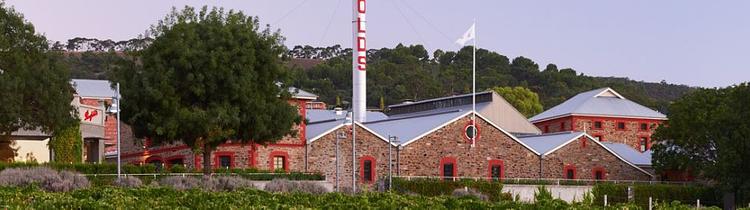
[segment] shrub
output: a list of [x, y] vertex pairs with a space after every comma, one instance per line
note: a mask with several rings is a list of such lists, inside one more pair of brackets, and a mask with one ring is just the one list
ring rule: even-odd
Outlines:
[[204, 183], [209, 183], [212, 185], [206, 188], [214, 190], [228, 191], [232, 191], [242, 189], [251, 188], [255, 188], [254, 183], [249, 180], [240, 177], [230, 176], [221, 176], [217, 178], [213, 178], [205, 177], [203, 178]]
[[168, 187], [179, 190], [195, 189], [201, 186], [201, 180], [198, 179], [193, 177], [171, 176], [162, 179], [158, 181], [159, 186]]
[[393, 189], [401, 193], [414, 193], [425, 196], [432, 196], [451, 195], [455, 189], [467, 187], [475, 190], [483, 194], [488, 196], [489, 200], [494, 201], [498, 201], [503, 199], [502, 186], [501, 182], [496, 182], [484, 180], [470, 180], [448, 181], [437, 179], [418, 179], [408, 180], [393, 178]]
[[291, 192], [301, 192], [315, 194], [320, 194], [328, 192], [328, 189], [327, 189], [318, 183], [314, 182], [310, 182], [300, 181], [296, 182], [285, 179], [275, 179], [270, 182], [266, 184], [264, 189], [265, 191], [274, 192], [290, 193]]
[[43, 189], [49, 191], [61, 192], [90, 187], [90, 181], [80, 174], [68, 171], [59, 172], [45, 167], [37, 167], [35, 168], [20, 168], [6, 169], [0, 172], [0, 186], [8, 186], [23, 187], [32, 185], [41, 187]]
[[478, 199], [483, 201], [487, 201], [489, 197], [473, 189], [465, 188], [463, 189], [455, 189], [452, 194], [453, 197], [464, 198], [469, 198]]
[[131, 176], [122, 176], [124, 177], [117, 178], [113, 183], [114, 186], [123, 187], [128, 187], [130, 188], [139, 187], [143, 185], [142, 181], [138, 178]]
[[535, 201], [549, 200], [553, 200], [554, 199], [550, 191], [546, 189], [545, 185], [539, 185], [541, 186], [537, 187], [537, 190], [534, 195]]

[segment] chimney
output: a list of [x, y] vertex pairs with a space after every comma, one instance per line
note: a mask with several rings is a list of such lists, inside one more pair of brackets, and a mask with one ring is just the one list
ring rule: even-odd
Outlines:
[[366, 122], [366, 55], [367, 51], [366, 42], [366, 20], [365, 16], [366, 10], [366, 0], [354, 0], [352, 18], [352, 30], [353, 34], [352, 47], [352, 54], [353, 72], [352, 76], [353, 80], [353, 87], [352, 108], [354, 116], [354, 121], [361, 122]]

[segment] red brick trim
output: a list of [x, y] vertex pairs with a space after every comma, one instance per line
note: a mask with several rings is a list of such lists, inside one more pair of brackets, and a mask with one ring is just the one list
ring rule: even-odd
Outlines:
[[492, 174], [492, 167], [496, 165], [499, 165], [500, 167], [500, 175], [499, 179], [504, 179], [504, 175], [505, 169], [503, 160], [502, 160], [493, 159], [488, 161], [488, 179], [491, 180], [493, 179]]
[[213, 168], [219, 168], [220, 166], [219, 156], [229, 156], [230, 158], [230, 168], [235, 168], [235, 152], [227, 151], [223, 151], [221, 152], [214, 152], [214, 161]]
[[186, 145], [180, 145], [182, 146], [167, 147], [158, 149], [141, 151], [142, 152], [136, 152], [124, 154], [120, 157], [123, 158], [128, 158], [138, 156], [145, 156], [148, 154], [155, 154], [172, 151], [173, 150], [177, 150], [188, 149], [190, 148]]
[[[602, 130], [604, 129], [604, 125], [605, 125], [603, 120], [592, 120], [591, 129], [594, 130]], [[596, 126], [597, 121], [598, 122], [600, 126], [598, 129]]]
[[457, 177], [457, 162], [455, 157], [444, 157], [440, 159], [439, 166], [439, 173], [441, 177], [445, 177], [444, 170], [444, 164], [451, 163], [453, 164], [453, 177]]
[[640, 151], [641, 142], [641, 138], [645, 138], [646, 140], [646, 151], [650, 150], [651, 148], [651, 140], [650, 136], [646, 135], [639, 135], [637, 140], [639, 148], [638, 146], [639, 153], [640, 152], [646, 152], [644, 151]]
[[567, 171], [570, 169], [574, 170], [573, 171], [573, 179], [577, 179], [577, 170], [575, 166], [576, 165], [570, 164], [565, 164], [563, 168], [563, 177], [567, 179]]
[[[464, 126], [463, 131], [463, 135], [467, 142], [471, 143], [471, 139], [467, 134], [466, 132], [469, 127], [472, 126], [473, 122], [473, 120], [469, 120], [469, 122]], [[474, 124], [476, 131], [476, 135], [475, 140], [479, 140], [481, 137], [481, 130], [478, 123], [476, 124]]]
[[[377, 163], [375, 158], [371, 156], [367, 155], [361, 157], [359, 163], [360, 161], [359, 173], [360, 171], [360, 178], [361, 182], [366, 183], [374, 183], [377, 179], [377, 175], [376, 165]], [[371, 170], [372, 176], [372, 180], [368, 182], [364, 180], [364, 163], [366, 160], [370, 160], [372, 169]]]
[[592, 170], [592, 179], [596, 179], [596, 172], [601, 172], [602, 174], [602, 180], [606, 180], [606, 172], [605, 168], [601, 167], [594, 167]]
[[288, 172], [290, 162], [288, 153], [284, 151], [274, 151], [270, 153], [269, 157], [268, 168], [271, 170], [269, 171], [273, 171], [275, 170], [274, 165], [274, 157], [275, 157], [279, 156], [284, 157], [284, 162], [283, 166], [284, 171]]
[[248, 150], [248, 167], [251, 168], [257, 168], [256, 161], [257, 153], [255, 145], [251, 146], [250, 150]]
[[156, 160], [160, 161], [163, 165], [164, 163], [164, 159], [162, 157], [158, 156], [151, 156], [147, 158], [146, 157], [145, 163], [149, 163], [155, 160]]
[[[620, 120], [616, 120], [618, 121], [615, 121], [615, 130], [620, 131], [626, 131], [628, 130], [627, 126], [628, 122]], [[623, 123], [623, 128], [620, 128], [619, 125], [621, 123]]]
[[200, 154], [196, 154], [195, 153], [194, 158], [195, 169], [199, 170], [203, 167], [202, 166], [201, 162], [202, 158]]
[[582, 137], [581, 139], [580, 137], [581, 146], [582, 148], [586, 148], [587, 144], [587, 139], [586, 137]]

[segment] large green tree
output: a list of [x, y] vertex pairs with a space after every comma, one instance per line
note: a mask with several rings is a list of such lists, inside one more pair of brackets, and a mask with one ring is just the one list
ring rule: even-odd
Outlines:
[[43, 35], [37, 34], [32, 24], [24, 20], [21, 14], [6, 6], [0, 0], [0, 161], [12, 161], [16, 155], [11, 146], [12, 142], [10, 138], [12, 132], [21, 129], [33, 130], [37, 129], [50, 133], [72, 124], [76, 120], [74, 110], [71, 105], [73, 95], [72, 88], [69, 82], [69, 74], [67, 68], [59, 63], [59, 54], [49, 50], [47, 39]]
[[204, 7], [197, 11], [190, 6], [179, 11], [175, 9], [149, 31], [155, 36], [153, 43], [143, 51], [133, 52], [134, 60], [115, 70], [115, 79], [121, 83], [123, 118], [132, 125], [136, 136], [149, 138], [156, 144], [181, 140], [196, 151], [202, 152], [205, 173], [210, 173], [211, 151], [228, 140], [236, 142], [265, 144], [294, 133], [293, 126], [301, 121], [295, 107], [286, 102], [290, 95], [286, 88], [278, 84], [286, 78], [280, 57], [284, 52], [281, 35], [261, 28], [257, 19], [236, 11]]
[[537, 94], [529, 89], [522, 87], [497, 87], [490, 89], [499, 94], [525, 116], [530, 117], [542, 112], [543, 111], [543, 107], [541, 103]]
[[[750, 193], [750, 152], [750, 108], [750, 87], [748, 83], [738, 85], [721, 89], [701, 89], [686, 95], [669, 106], [670, 112], [666, 125], [658, 128], [654, 137], [656, 143], [653, 147], [653, 161], [657, 170], [687, 170], [698, 176], [712, 181], [721, 185], [729, 192], [739, 192]], [[739, 195], [742, 197], [750, 197], [750, 194]]]

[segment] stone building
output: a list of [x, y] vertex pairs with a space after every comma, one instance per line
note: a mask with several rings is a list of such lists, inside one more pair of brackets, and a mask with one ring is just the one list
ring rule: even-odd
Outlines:
[[530, 118], [529, 121], [533, 123], [544, 133], [551, 133], [565, 131], [578, 131], [585, 132], [602, 142], [621, 143], [643, 152], [649, 151], [651, 146], [651, 136], [657, 127], [667, 119], [665, 115], [629, 100], [610, 88], [602, 88], [581, 93], [562, 103]]

